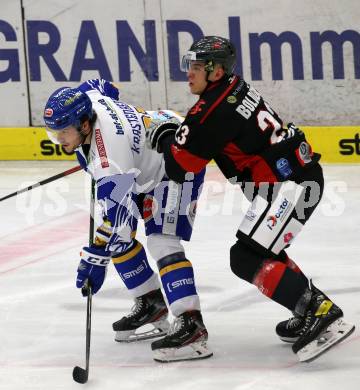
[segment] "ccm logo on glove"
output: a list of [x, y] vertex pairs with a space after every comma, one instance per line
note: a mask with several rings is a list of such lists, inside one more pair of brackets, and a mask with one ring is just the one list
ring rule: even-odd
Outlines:
[[107, 266], [109, 263], [110, 259], [107, 257], [99, 257], [87, 256], [86, 258], [86, 255], [88, 255], [88, 252], [81, 252], [81, 256], [85, 261], [89, 263], [98, 265], [103, 266]]

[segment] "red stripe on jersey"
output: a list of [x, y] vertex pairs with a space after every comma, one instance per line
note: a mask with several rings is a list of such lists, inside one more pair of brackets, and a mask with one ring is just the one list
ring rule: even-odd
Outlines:
[[210, 107], [209, 109], [203, 117], [201, 118], [200, 123], [201, 124], [203, 123], [210, 114], [221, 102], [228, 94], [233, 87], [237, 82], [238, 81], [238, 77], [235, 77], [233, 81], [229, 86], [219, 97]]
[[210, 160], [203, 159], [193, 154], [187, 150], [178, 148], [176, 145], [171, 145], [171, 152], [173, 156], [176, 161], [181, 167], [183, 169], [188, 172], [192, 172], [197, 173], [201, 171], [206, 165]]
[[209, 91], [213, 89], [219, 85], [220, 83], [220, 81], [216, 81], [214, 82], [210, 82], [212, 83], [208, 85], [210, 86], [205, 90], [208, 91]]
[[262, 267], [256, 275], [252, 283], [265, 295], [270, 298], [272, 297], [278, 285], [281, 280], [286, 269], [286, 265], [278, 261], [268, 260], [264, 262]]
[[230, 142], [225, 147], [223, 150], [223, 153], [230, 158], [233, 162], [236, 168], [241, 172], [246, 168], [250, 169], [252, 179], [255, 183], [257, 185], [264, 182], [273, 183], [278, 182], [277, 178], [270, 167], [263, 158], [257, 155], [249, 155], [245, 153], [235, 144]]

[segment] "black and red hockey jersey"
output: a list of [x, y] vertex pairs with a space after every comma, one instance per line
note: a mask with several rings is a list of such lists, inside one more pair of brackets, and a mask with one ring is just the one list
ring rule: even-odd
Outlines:
[[213, 158], [227, 179], [233, 178], [239, 181], [268, 182], [273, 183], [298, 177], [304, 169], [315, 164], [320, 158], [319, 154], [313, 152], [302, 131], [297, 129], [291, 131], [284, 129], [282, 121], [277, 114], [256, 90], [238, 76], [233, 75], [222, 79], [216, 82], [210, 82], [195, 104], [189, 111], [181, 127], [177, 130], [175, 138], [176, 142], [166, 139], [163, 146], [167, 173], [172, 180], [183, 182], [186, 171], [196, 173], [203, 169]]

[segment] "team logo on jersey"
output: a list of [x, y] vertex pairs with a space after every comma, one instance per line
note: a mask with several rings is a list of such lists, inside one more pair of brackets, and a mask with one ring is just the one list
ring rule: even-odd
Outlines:
[[145, 223], [152, 219], [157, 212], [158, 208], [158, 204], [156, 200], [153, 196], [149, 195], [146, 195], [143, 201], [143, 219]]
[[271, 231], [276, 225], [277, 223], [277, 218], [274, 216], [269, 216], [267, 219], [267, 225]]
[[288, 160], [284, 158], [280, 158], [280, 159], [276, 161], [276, 167], [281, 176], [286, 179], [287, 178], [292, 174], [292, 170], [291, 168]]
[[291, 208], [292, 204], [288, 199], [284, 198], [281, 203], [276, 212], [274, 215], [270, 215], [267, 219], [267, 225], [270, 230], [271, 230], [276, 226], [278, 219], [281, 223], [283, 221], [285, 217], [288, 213], [290, 208]]
[[256, 219], [257, 215], [254, 211], [250, 210], [248, 210], [245, 216], [245, 218], [251, 222], [252, 222]]
[[313, 154], [310, 146], [307, 142], [303, 141], [301, 143], [296, 151], [296, 154], [299, 161], [302, 166], [312, 161], [312, 156]]
[[190, 115], [195, 115], [200, 112], [202, 111], [202, 110], [201, 106], [207, 103], [204, 101], [206, 100], [200, 99], [192, 108], [189, 112]]
[[107, 157], [107, 155], [104, 143], [102, 137], [101, 132], [99, 128], [95, 129], [95, 138], [96, 144], [98, 151], [101, 163], [102, 168], [106, 168], [109, 167], [109, 163]]
[[231, 95], [229, 96], [228, 96], [226, 100], [227, 100], [228, 103], [233, 104], [237, 102], [237, 98], [235, 96]]
[[284, 242], [285, 244], [289, 244], [293, 241], [294, 237], [293, 233], [291, 232], [287, 232], [284, 236], [284, 238], [283, 236]]

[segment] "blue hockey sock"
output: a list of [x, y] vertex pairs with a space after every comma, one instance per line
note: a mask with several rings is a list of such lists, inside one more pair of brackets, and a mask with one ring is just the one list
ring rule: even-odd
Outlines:
[[193, 268], [191, 262], [187, 260], [183, 252], [178, 252], [164, 257], [157, 262], [160, 273], [162, 284], [172, 311], [174, 315], [178, 315], [185, 311], [196, 310], [200, 310], [200, 306], [195, 284]]
[[[135, 240], [134, 241], [134, 245], [132, 245], [130, 249], [118, 256], [111, 258], [117, 271], [126, 286], [129, 290], [138, 288], [138, 287], [143, 285], [150, 281], [154, 275], [154, 273], [148, 262], [147, 256], [145, 251], [141, 243]], [[153, 287], [157, 288], [159, 287], [154, 286]], [[154, 285], [154, 282], [151, 283]], [[158, 285], [158, 281], [156, 284]]]

